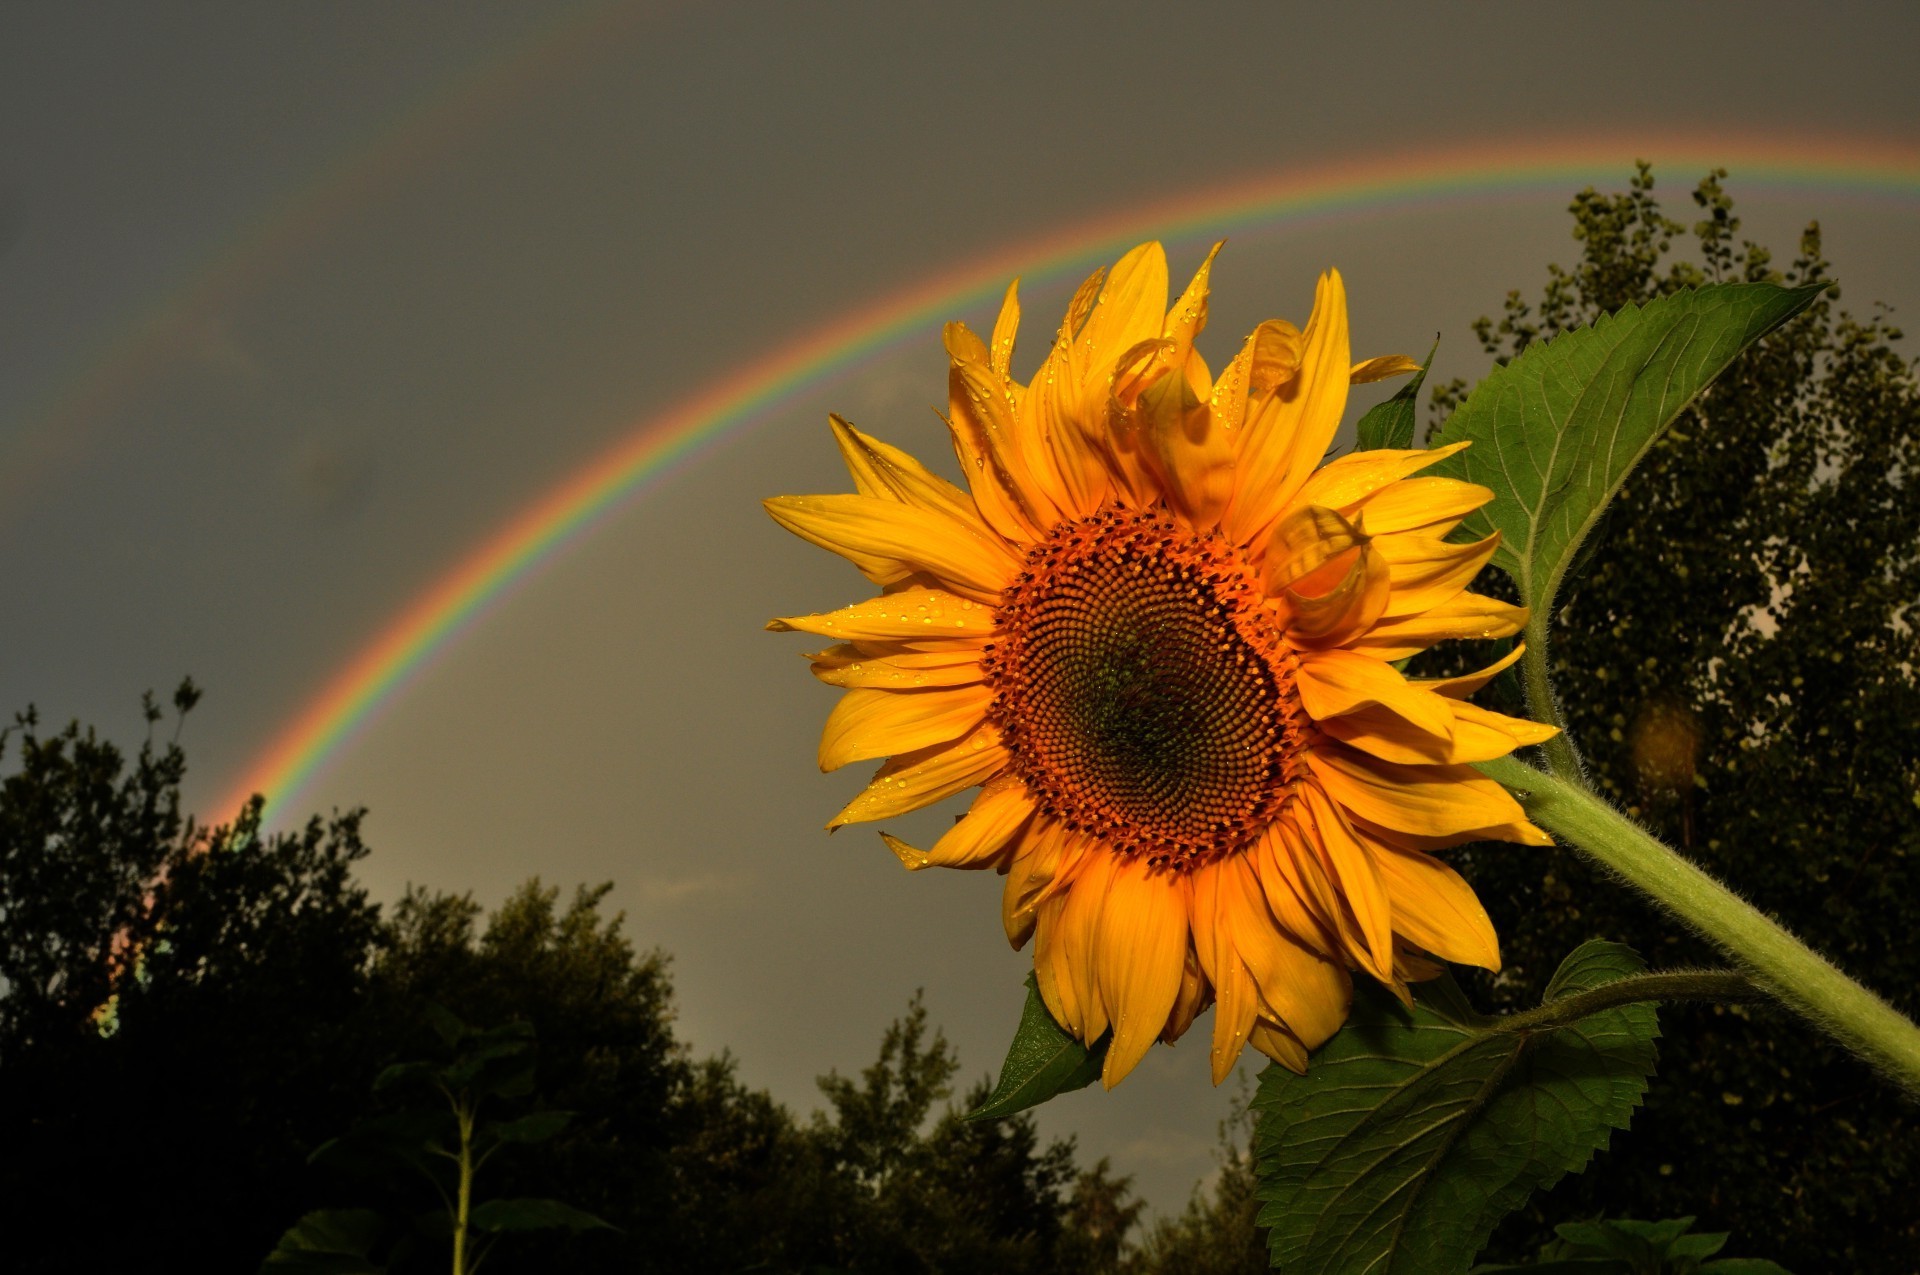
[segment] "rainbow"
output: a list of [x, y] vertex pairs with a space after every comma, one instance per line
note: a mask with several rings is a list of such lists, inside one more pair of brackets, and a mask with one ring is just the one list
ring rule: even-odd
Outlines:
[[216, 811], [237, 811], [254, 792], [288, 804], [420, 670], [522, 582], [610, 521], [613, 514], [725, 436], [750, 429], [797, 395], [845, 374], [961, 312], [991, 303], [1014, 274], [1036, 284], [1087, 270], [1143, 239], [1187, 241], [1537, 194], [1563, 196], [1585, 184], [1618, 184], [1634, 156], [1649, 158], [1668, 172], [1692, 173], [1716, 166], [1734, 169], [1742, 192], [1840, 194], [1907, 208], [1920, 205], [1920, 148], [1847, 137], [1768, 138], [1670, 137], [1590, 137], [1511, 140], [1433, 151], [1384, 155], [1256, 176], [1091, 218], [939, 270], [732, 370], [669, 408], [637, 419], [620, 441], [522, 509], [404, 607], [300, 708], [234, 782]]

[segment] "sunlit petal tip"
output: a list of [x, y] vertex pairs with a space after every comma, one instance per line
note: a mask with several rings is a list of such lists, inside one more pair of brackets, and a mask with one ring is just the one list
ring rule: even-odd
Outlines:
[[1420, 371], [1422, 364], [1406, 355], [1390, 355], [1377, 357], [1353, 364], [1349, 372], [1349, 380], [1351, 384], [1371, 383]]
[[883, 841], [909, 871], [919, 871], [929, 866], [931, 861], [927, 853], [916, 848], [897, 837], [883, 831], [879, 835]]

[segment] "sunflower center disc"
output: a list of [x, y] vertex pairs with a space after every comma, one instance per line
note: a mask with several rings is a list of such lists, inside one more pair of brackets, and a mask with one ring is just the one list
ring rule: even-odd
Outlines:
[[991, 711], [1024, 782], [1049, 814], [1122, 850], [1181, 866], [1241, 847], [1280, 811], [1300, 766], [1306, 717], [1294, 691], [1295, 662], [1261, 603], [1261, 593], [1243, 557], [1218, 534], [1196, 536], [1181, 530], [1164, 511], [1133, 511], [1110, 506], [1088, 518], [1059, 525], [1030, 552], [1025, 570], [1006, 591], [995, 619], [1001, 634], [982, 661], [995, 694]]

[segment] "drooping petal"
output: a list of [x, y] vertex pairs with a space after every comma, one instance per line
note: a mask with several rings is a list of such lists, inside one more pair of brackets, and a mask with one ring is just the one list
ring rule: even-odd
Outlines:
[[1016, 844], [1002, 892], [1002, 920], [1009, 942], [1017, 951], [1033, 933], [1039, 906], [1066, 890], [1087, 857], [1087, 839], [1053, 820], [1037, 819], [1031, 823], [1027, 834]]
[[1196, 1017], [1213, 1002], [1213, 990], [1200, 969], [1190, 944], [1185, 951], [1183, 970], [1178, 992], [1164, 1028], [1158, 1038], [1163, 1043], [1172, 1044], [1185, 1035]]
[[1472, 888], [1456, 871], [1428, 854], [1395, 850], [1382, 846], [1374, 856], [1380, 876], [1393, 898], [1394, 929], [1413, 943], [1442, 959], [1496, 971], [1501, 967], [1498, 940], [1491, 922]]
[[1363, 948], [1350, 954], [1375, 977], [1387, 982], [1391, 980], [1393, 917], [1390, 894], [1375, 868], [1370, 849], [1317, 784], [1307, 783], [1300, 786], [1301, 815], [1312, 823], [1310, 832], [1304, 824], [1301, 831], [1325, 851], [1325, 860], [1335, 875], [1341, 895], [1351, 909], [1365, 943]]
[[1060, 961], [1068, 971], [1072, 999], [1078, 1014], [1077, 1021], [1061, 1018], [1062, 1025], [1076, 1031], [1082, 1043], [1092, 1046], [1110, 1028], [1110, 1013], [1102, 998], [1096, 971], [1095, 938], [1118, 857], [1100, 850], [1084, 855], [1071, 886], [1060, 896], [1064, 901], [1059, 913]]
[[856, 688], [845, 693], [828, 716], [817, 757], [821, 770], [828, 773], [852, 762], [911, 752], [953, 740], [981, 723], [992, 700], [991, 688], [977, 685], [954, 688], [901, 691]]
[[984, 536], [946, 514], [897, 501], [858, 495], [771, 497], [762, 503], [777, 522], [802, 538], [857, 562], [876, 560], [900, 564], [896, 580], [922, 571], [954, 591], [993, 604], [1018, 569], [1021, 561], [998, 536]]
[[1254, 979], [1264, 1012], [1287, 1027], [1312, 1048], [1331, 1036], [1345, 1019], [1351, 996], [1351, 981], [1346, 970], [1308, 948], [1275, 923], [1251, 874], [1238, 860], [1231, 860], [1220, 876], [1220, 923], [1228, 928], [1231, 942]]
[[1007, 848], [1022, 836], [1035, 810], [1035, 801], [1022, 783], [1011, 775], [1003, 775], [989, 782], [967, 813], [933, 845], [927, 856], [929, 866], [975, 869], [995, 866], [1005, 861]]
[[968, 735], [951, 743], [895, 756], [880, 768], [872, 782], [827, 824], [829, 831], [852, 822], [866, 822], [911, 812], [981, 783], [1008, 766], [1009, 757], [997, 729], [984, 723]]
[[1114, 1034], [1103, 1065], [1102, 1082], [1109, 1090], [1130, 1072], [1165, 1029], [1181, 985], [1189, 933], [1186, 894], [1176, 874], [1148, 863], [1143, 855], [1119, 860], [1112, 873], [1094, 937], [1094, 956], [1100, 996], [1112, 1020]]
[[846, 640], [935, 642], [940, 639], [989, 637], [994, 633], [992, 607], [943, 590], [913, 587], [884, 595], [831, 612], [773, 619], [764, 627], [773, 632], [806, 632]]
[[1308, 1052], [1306, 1047], [1290, 1033], [1278, 1025], [1265, 1020], [1256, 1023], [1249, 1035], [1249, 1044], [1275, 1062], [1299, 1074], [1305, 1074], [1308, 1062]]
[[1372, 758], [1331, 740], [1309, 752], [1308, 765], [1329, 796], [1348, 810], [1373, 823], [1425, 837], [1439, 837], [1493, 827], [1527, 824], [1522, 809], [1501, 785], [1467, 766], [1407, 766]]
[[1454, 715], [1448, 701], [1433, 692], [1410, 683], [1398, 670], [1379, 660], [1345, 649], [1300, 651], [1296, 687], [1304, 708], [1316, 721], [1325, 722], [1372, 705], [1382, 708], [1423, 732], [1445, 742], [1453, 737]]
[[1383, 760], [1407, 764], [1448, 764], [1481, 762], [1508, 755], [1516, 748], [1540, 743], [1557, 733], [1557, 728], [1499, 714], [1459, 700], [1443, 699], [1455, 718], [1450, 740], [1409, 730], [1402, 719], [1379, 709], [1367, 709], [1319, 723], [1321, 730], [1329, 736]]

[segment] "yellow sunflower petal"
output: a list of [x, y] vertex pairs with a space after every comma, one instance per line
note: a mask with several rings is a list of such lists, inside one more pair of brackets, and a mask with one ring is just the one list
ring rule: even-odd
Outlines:
[[1372, 543], [1389, 565], [1394, 590], [1383, 615], [1386, 620], [1423, 613], [1461, 594], [1496, 552], [1502, 536], [1497, 531], [1479, 541], [1461, 544], [1415, 534], [1375, 536]]
[[1382, 620], [1345, 643], [1348, 649], [1388, 662], [1400, 660], [1444, 640], [1468, 638], [1480, 639], [1510, 636], [1525, 627], [1529, 610], [1470, 592], [1463, 592], [1421, 614]]
[[1303, 822], [1300, 830], [1322, 848], [1338, 882], [1340, 893], [1351, 909], [1365, 943], [1361, 949], [1350, 953], [1367, 971], [1383, 982], [1391, 982], [1393, 918], [1391, 897], [1374, 866], [1371, 851], [1317, 784], [1307, 783], [1300, 786], [1301, 815], [1312, 827]]
[[1488, 684], [1500, 673], [1520, 659], [1525, 652], [1525, 642], [1515, 643], [1514, 648], [1494, 663], [1474, 673], [1451, 678], [1433, 679], [1409, 679], [1415, 683], [1444, 696], [1459, 699], [1483, 689]]
[[1395, 930], [1411, 942], [1445, 960], [1497, 971], [1501, 965], [1498, 942], [1492, 923], [1470, 885], [1455, 870], [1429, 855], [1381, 847], [1374, 857], [1380, 874], [1392, 896]]
[[1032, 542], [1060, 516], [1043, 475], [1036, 474], [1018, 432], [1018, 401], [1013, 381], [992, 368], [983, 344], [963, 323], [947, 324], [945, 339], [950, 359], [948, 424], [960, 468], [984, 517], [1005, 539]]
[[1216, 1002], [1214, 1027], [1210, 1049], [1211, 1078], [1216, 1087], [1224, 1081], [1242, 1052], [1257, 1016], [1258, 995], [1250, 974], [1235, 953], [1229, 957], [1215, 985]]
[[1219, 892], [1221, 923], [1228, 928], [1231, 943], [1254, 978], [1264, 1010], [1311, 1047], [1329, 1037], [1344, 1021], [1351, 998], [1351, 981], [1345, 969], [1322, 957], [1277, 925], [1265, 905], [1263, 894], [1243, 860], [1235, 857], [1222, 866]]
[[767, 623], [766, 629], [777, 632], [807, 632], [849, 641], [901, 641], [932, 642], [945, 638], [989, 637], [994, 633], [992, 607], [943, 590], [913, 587], [884, 595], [831, 612], [778, 618]]
[[1354, 517], [1362, 519], [1370, 534], [1377, 536], [1415, 531], [1443, 538], [1466, 516], [1491, 501], [1493, 494], [1490, 488], [1456, 479], [1436, 477], [1415, 477], [1390, 482], [1349, 506]]
[[1023, 784], [1011, 776], [1003, 775], [987, 784], [966, 815], [941, 837], [926, 855], [929, 866], [975, 869], [995, 866], [1004, 861], [1009, 845], [1022, 835], [1035, 809], [1035, 802]]
[[1378, 709], [1365, 709], [1320, 723], [1320, 729], [1331, 737], [1384, 760], [1406, 764], [1448, 764], [1481, 762], [1508, 755], [1516, 748], [1540, 743], [1558, 733], [1556, 728], [1498, 714], [1463, 701], [1444, 699], [1455, 719], [1451, 739], [1442, 739], [1408, 729], [1402, 719]]
[[1377, 357], [1353, 364], [1349, 372], [1350, 384], [1371, 383], [1419, 371], [1422, 364], [1406, 355], [1391, 355]]
[[1060, 893], [1050, 897], [1036, 909], [1034, 929], [1034, 970], [1037, 987], [1049, 1012], [1058, 1024], [1084, 1043], [1086, 1038], [1083, 1026], [1084, 1017], [1075, 982], [1075, 968], [1069, 954], [1082, 950], [1086, 944], [1070, 942], [1062, 920], [1070, 898], [1070, 894]]
[[942, 513], [967, 527], [975, 536], [987, 541], [995, 535], [981, 517], [973, 497], [929, 470], [911, 455], [867, 435], [837, 415], [830, 415], [830, 426], [860, 495], [899, 501]]
[[948, 744], [896, 756], [881, 767], [873, 780], [826, 825], [829, 830], [855, 822], [866, 822], [903, 814], [926, 806], [981, 783], [1006, 767], [1010, 759], [996, 729], [985, 723], [965, 737]]
[[1182, 975], [1173, 1007], [1168, 1016], [1166, 1025], [1157, 1039], [1163, 1043], [1172, 1044], [1185, 1035], [1195, 1018], [1213, 1002], [1213, 990], [1199, 968], [1193, 949], [1189, 944], [1185, 952]]
[[771, 497], [762, 503], [777, 522], [805, 540], [852, 559], [867, 557], [902, 563], [901, 576], [923, 571], [954, 591], [994, 604], [1019, 567], [1020, 560], [999, 537], [984, 536], [944, 513], [886, 499], [856, 495]]
[[1033, 932], [1039, 906], [1067, 889], [1086, 858], [1087, 839], [1052, 820], [1034, 820], [1025, 836], [1016, 843], [1002, 893], [1002, 920], [1009, 942], [1017, 951]]
[[992, 332], [988, 361], [991, 371], [1003, 378], [1010, 378], [1011, 364], [1021, 312], [1018, 297], [1019, 280], [1017, 276], [1008, 286]]
[[1064, 903], [1059, 912], [1060, 963], [1066, 967], [1078, 1016], [1077, 1023], [1062, 1018], [1062, 1025], [1077, 1030], [1079, 1040], [1091, 1047], [1110, 1027], [1110, 1014], [1101, 996], [1095, 969], [1095, 936], [1114, 870], [1119, 860], [1111, 853], [1095, 852], [1084, 856], [1070, 889], [1063, 893]]
[[1283, 603], [1287, 636], [1298, 647], [1336, 646], [1347, 643], [1372, 630], [1391, 599], [1391, 580], [1389, 567], [1370, 545], [1363, 543], [1351, 547], [1278, 591], [1278, 599]]
[[1256, 1023], [1249, 1035], [1248, 1043], [1275, 1062], [1299, 1074], [1305, 1074], [1308, 1062], [1308, 1050], [1286, 1030], [1273, 1023], [1263, 1020]]
[[1221, 245], [1217, 243], [1166, 320], [1164, 374], [1139, 397], [1142, 428], [1166, 497], [1196, 528], [1216, 524], [1232, 493], [1237, 441], [1229, 430], [1218, 426], [1211, 404], [1213, 386], [1191, 344], [1206, 322], [1208, 270]]
[[983, 643], [954, 640], [943, 650], [921, 651], [898, 648], [893, 643], [879, 644], [885, 654], [847, 642], [809, 656], [814, 674], [821, 682], [845, 688], [876, 688], [896, 690], [966, 685], [980, 682], [985, 675], [980, 665]]
[[1468, 446], [1467, 441], [1433, 449], [1384, 449], [1356, 452], [1334, 459], [1305, 479], [1292, 502], [1299, 505], [1316, 504], [1349, 513], [1376, 493]]
[[1371, 706], [1381, 707], [1428, 735], [1444, 741], [1453, 737], [1454, 715], [1449, 700], [1411, 683], [1397, 670], [1375, 658], [1342, 649], [1300, 651], [1296, 689], [1308, 714], [1321, 723]]
[[992, 699], [991, 688], [975, 685], [956, 688], [901, 691], [862, 688], [846, 691], [829, 715], [819, 747], [818, 762], [822, 772], [830, 772], [852, 762], [911, 752], [951, 741], [982, 723]]
[[1094, 956], [1100, 995], [1115, 1028], [1103, 1067], [1102, 1082], [1109, 1090], [1134, 1068], [1165, 1028], [1180, 990], [1189, 935], [1186, 895], [1176, 874], [1150, 864], [1139, 854], [1119, 862], [1113, 871], [1094, 937]]
[[1313, 312], [1302, 338], [1300, 373], [1274, 390], [1250, 413], [1240, 438], [1240, 466], [1234, 495], [1222, 524], [1231, 538], [1242, 544], [1259, 545], [1325, 454], [1337, 430], [1346, 403], [1350, 357], [1345, 291], [1338, 271], [1330, 271], [1320, 277]]
[[1442, 837], [1458, 833], [1525, 822], [1524, 812], [1502, 786], [1467, 766], [1409, 766], [1383, 761], [1329, 740], [1308, 752], [1308, 765], [1329, 796], [1346, 809], [1371, 822], [1425, 837]]

